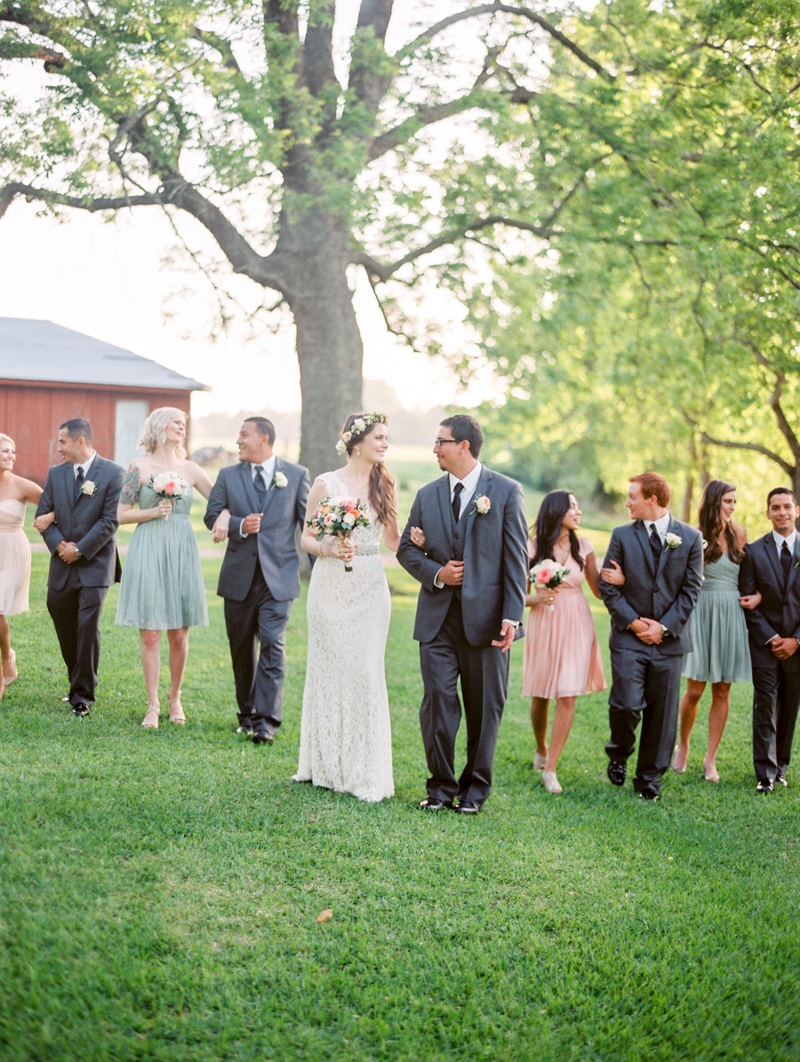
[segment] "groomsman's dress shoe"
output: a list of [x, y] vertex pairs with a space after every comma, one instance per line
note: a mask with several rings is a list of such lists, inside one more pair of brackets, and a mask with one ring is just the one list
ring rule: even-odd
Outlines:
[[759, 780], [756, 787], [756, 792], [763, 794], [773, 793], [773, 784], [772, 780], [768, 779], [766, 780]]
[[626, 777], [626, 762], [610, 761], [607, 768], [607, 775], [611, 783], [616, 786], [620, 786], [624, 785]]
[[84, 703], [77, 702], [79, 703], [72, 705], [72, 711], [75, 716], [81, 718], [87, 717], [90, 712], [90, 706]]
[[459, 802], [454, 808], [455, 812], [460, 814], [477, 815], [480, 811], [480, 805], [473, 802], [464, 800]]
[[253, 733], [253, 728], [248, 725], [239, 725], [234, 732], [237, 734], [248, 734], [248, 735]]
[[780, 770], [776, 777], [775, 782], [785, 787], [788, 787], [788, 781], [785, 774]]
[[452, 802], [447, 802], [435, 797], [428, 797], [419, 803], [419, 807], [424, 810], [429, 811], [438, 811], [447, 808], [452, 808]]
[[648, 801], [658, 801], [659, 795], [655, 789], [651, 787], [646, 787], [637, 792], [640, 799]]
[[274, 742], [274, 733], [270, 731], [259, 731], [253, 733], [253, 743], [257, 745], [260, 744], [267, 744], [272, 745]]

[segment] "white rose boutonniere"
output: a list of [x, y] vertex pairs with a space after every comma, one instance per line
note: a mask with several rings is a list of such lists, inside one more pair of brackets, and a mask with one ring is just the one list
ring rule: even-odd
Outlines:
[[92, 497], [96, 491], [96, 482], [86, 479], [80, 487], [80, 493], [87, 496]]
[[667, 533], [665, 536], [665, 550], [671, 550], [676, 548], [681, 545], [682, 539], [680, 536], [673, 533]]
[[489, 513], [491, 506], [491, 500], [485, 495], [481, 496], [477, 495], [473, 498], [473, 508], [470, 514], [475, 513], [482, 515]]
[[281, 489], [286, 487], [288, 483], [287, 477], [280, 471], [276, 471], [270, 489], [275, 488]]

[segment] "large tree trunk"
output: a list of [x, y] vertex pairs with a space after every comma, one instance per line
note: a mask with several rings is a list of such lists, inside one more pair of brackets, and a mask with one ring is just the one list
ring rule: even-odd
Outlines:
[[349, 287], [347, 273], [346, 234], [337, 219], [316, 216], [312, 232], [301, 233], [296, 228], [289, 238], [293, 244], [301, 236], [303, 250], [292, 249], [294, 281], [287, 300], [294, 316], [302, 398], [300, 463], [308, 467], [313, 476], [342, 463], [334, 447], [348, 413], [361, 411], [363, 347], [353, 305], [353, 293]]

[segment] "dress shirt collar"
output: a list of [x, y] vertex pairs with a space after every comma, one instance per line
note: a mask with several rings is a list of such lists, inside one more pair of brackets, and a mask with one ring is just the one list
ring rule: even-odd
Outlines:
[[453, 498], [455, 487], [457, 484], [461, 483], [464, 489], [461, 498], [462, 507], [467, 498], [471, 499], [477, 488], [483, 466], [479, 461], [474, 468], [461, 480], [460, 480], [451, 473], [448, 473], [449, 479], [449, 486], [451, 502]]
[[771, 533], [780, 556], [784, 542], [787, 545], [791, 553], [794, 554], [795, 543], [797, 535], [797, 531], [793, 530], [790, 535], [784, 538], [773, 529]]
[[660, 538], [663, 542], [667, 533], [670, 521], [670, 515], [668, 511], [656, 521], [645, 521], [645, 527], [649, 537], [651, 526], [654, 526]]
[[88, 470], [97, 454], [93, 450], [91, 455], [84, 463], [73, 465], [73, 476], [77, 479], [78, 470], [80, 467], [83, 471], [84, 479], [88, 478]]
[[264, 476], [267, 487], [271, 484], [274, 474], [276, 462], [276, 456], [274, 453], [268, 458], [259, 464], [250, 462], [251, 474], [254, 481], [256, 474], [256, 468], [262, 467]]

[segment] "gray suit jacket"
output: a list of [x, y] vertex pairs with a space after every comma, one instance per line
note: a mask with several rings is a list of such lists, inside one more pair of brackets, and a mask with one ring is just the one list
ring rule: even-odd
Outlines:
[[756, 609], [744, 611], [748, 629], [752, 662], [755, 667], [774, 667], [778, 662], [785, 672], [800, 673], [800, 651], [787, 660], [779, 661], [773, 654], [767, 643], [775, 636], [800, 638], [800, 572], [795, 566], [800, 556], [798, 549], [799, 538], [795, 542], [795, 549], [787, 585], [784, 590], [782, 571], [777, 550], [771, 532], [747, 545], [744, 560], [740, 569], [739, 586], [742, 596], [761, 592], [762, 601]]
[[621, 588], [600, 580], [601, 594], [612, 620], [609, 642], [611, 648], [626, 648], [649, 652], [651, 648], [640, 641], [628, 627], [638, 617], [655, 619], [667, 628], [669, 633], [655, 649], [668, 656], [682, 655], [692, 650], [689, 617], [697, 601], [702, 583], [703, 560], [702, 537], [698, 530], [670, 516], [668, 533], [680, 536], [681, 544], [674, 548], [661, 550], [657, 570], [654, 563], [647, 530], [642, 520], [614, 528], [603, 565], [613, 560], [619, 564], [627, 580]]
[[[492, 505], [488, 513], [478, 515], [472, 499], [466, 499], [467, 511], [463, 556], [464, 570], [461, 598], [464, 633], [470, 645], [485, 646], [498, 637], [503, 619], [523, 621], [528, 563], [526, 517], [522, 490], [518, 482], [484, 467], [475, 494], [488, 496]], [[455, 555], [449, 483], [447, 475], [419, 490], [397, 552], [398, 562], [421, 583], [413, 638], [421, 642], [431, 641], [437, 634], [447, 614], [455, 588], [448, 586], [438, 589], [434, 584], [437, 573]], [[425, 552], [413, 544], [410, 535], [411, 526], [422, 527], [426, 537]], [[520, 625], [516, 637], [522, 637], [524, 632]]]
[[[36, 512], [37, 516], [53, 511], [57, 520], [44, 532], [43, 537], [52, 555], [48, 577], [48, 586], [55, 590], [64, 589], [72, 568], [84, 586], [108, 586], [119, 579], [120, 569], [114, 534], [118, 526], [117, 511], [123, 476], [123, 467], [96, 455], [88, 471], [87, 482], [96, 485], [93, 495], [81, 494], [75, 499], [75, 471], [72, 463], [64, 463], [50, 468]], [[62, 541], [75, 543], [83, 556], [71, 565], [61, 560], [56, 550]]]
[[298, 597], [300, 592], [299, 561], [295, 540], [295, 527], [303, 527], [310, 484], [307, 469], [277, 457], [275, 472], [281, 472], [287, 478], [287, 486], [269, 485], [260, 532], [242, 538], [240, 534], [241, 523], [246, 516], [259, 510], [249, 462], [242, 462], [221, 470], [211, 491], [204, 519], [209, 530], [225, 507], [231, 511], [229, 534], [219, 578], [218, 596], [236, 601], [244, 601], [251, 587], [258, 563], [267, 586], [276, 600], [288, 600]]

